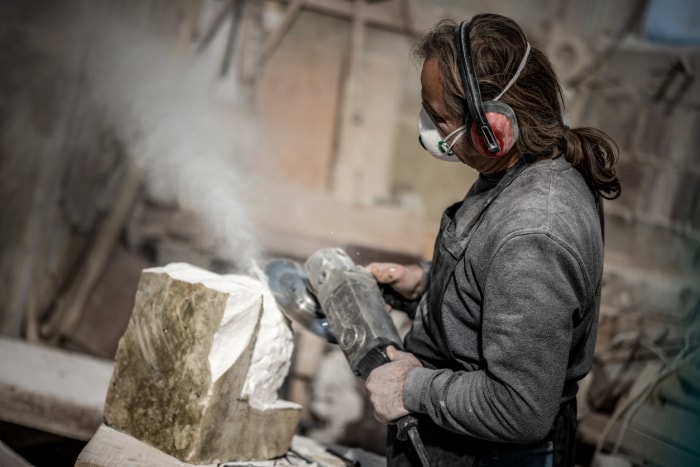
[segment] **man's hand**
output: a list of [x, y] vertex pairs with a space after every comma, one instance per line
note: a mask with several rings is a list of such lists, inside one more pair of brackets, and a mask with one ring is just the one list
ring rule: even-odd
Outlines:
[[367, 379], [365, 385], [371, 403], [374, 410], [375, 418], [381, 422], [387, 424], [409, 413], [403, 405], [403, 386], [408, 374], [412, 369], [423, 366], [413, 354], [397, 350], [392, 346], [388, 346], [386, 350], [387, 355], [391, 361], [374, 369]]
[[422, 292], [421, 287], [423, 280], [423, 270], [418, 264], [406, 265], [406, 266], [394, 263], [386, 263], [377, 262], [369, 264], [364, 268], [374, 276], [378, 283], [391, 285], [394, 290], [404, 297], [412, 300], [418, 297]]

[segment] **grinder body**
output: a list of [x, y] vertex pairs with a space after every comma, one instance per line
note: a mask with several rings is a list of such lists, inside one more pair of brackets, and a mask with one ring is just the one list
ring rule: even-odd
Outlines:
[[365, 380], [373, 369], [389, 361], [384, 349], [390, 345], [402, 350], [402, 341], [394, 324], [386, 308], [380, 288], [371, 274], [355, 265], [351, 258], [342, 250], [337, 248], [320, 249], [307, 259], [305, 266], [311, 291], [317, 299], [322, 310], [335, 334], [336, 339], [355, 374]]

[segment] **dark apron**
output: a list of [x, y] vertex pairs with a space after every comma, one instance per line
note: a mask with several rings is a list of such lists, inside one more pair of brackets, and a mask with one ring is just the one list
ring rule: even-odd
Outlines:
[[[412, 328], [405, 339], [406, 349], [416, 354], [426, 367], [455, 369], [455, 360], [441, 336], [445, 335], [441, 311], [445, 293], [454, 273], [455, 268], [462, 259], [472, 236], [471, 232], [479, 223], [489, 205], [529, 164], [522, 160], [503, 176], [496, 186], [482, 193], [467, 197], [465, 201], [471, 204], [457, 203], [446, 210], [442, 216], [439, 234], [435, 243], [428, 290], [419, 305]], [[443, 429], [423, 414], [416, 414], [419, 421], [419, 432], [432, 466], [472, 466], [477, 458], [492, 453], [494, 449], [513, 449], [513, 446], [495, 444]], [[420, 462], [409, 441], [396, 440], [396, 427], [390, 424], [388, 432], [387, 466], [421, 466]], [[556, 425], [570, 425], [569, 417], [558, 417]], [[573, 441], [575, 437], [575, 409], [574, 405], [574, 431], [565, 434], [566, 440]], [[461, 209], [459, 227], [454, 216]], [[555, 462], [556, 467], [574, 464], [559, 464]], [[555, 461], [557, 457], [557, 446], [555, 446]]]

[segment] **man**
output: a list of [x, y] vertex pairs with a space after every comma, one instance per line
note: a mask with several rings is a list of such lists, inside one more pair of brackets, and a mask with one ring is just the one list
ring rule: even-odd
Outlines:
[[[445, 210], [430, 265], [404, 265], [381, 263], [367, 265], [379, 282], [391, 284], [403, 297], [420, 300], [411, 329], [405, 339], [405, 353], [388, 347], [389, 363], [373, 370], [365, 385], [378, 420], [388, 424], [411, 412], [419, 418], [419, 431], [433, 465], [494, 465], [531, 466], [573, 465], [577, 383], [591, 368], [596, 334], [603, 264], [602, 197], [619, 197], [620, 185], [615, 172], [616, 146], [604, 132], [593, 128], [569, 129], [563, 122], [563, 99], [557, 79], [544, 53], [531, 46], [519, 26], [509, 18], [485, 13], [459, 25], [443, 20], [418, 45], [415, 52], [423, 61], [421, 77], [423, 106], [419, 119], [420, 141], [430, 154], [440, 159], [465, 163], [481, 174], [462, 201]], [[389, 465], [420, 465], [411, 445], [397, 439], [395, 426], [390, 425], [387, 457]]]

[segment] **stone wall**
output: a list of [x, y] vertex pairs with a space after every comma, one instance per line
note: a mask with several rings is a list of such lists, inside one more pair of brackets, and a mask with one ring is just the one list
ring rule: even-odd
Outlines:
[[[623, 189], [620, 199], [606, 204], [607, 212], [625, 221], [615, 230], [624, 229], [624, 241], [619, 242], [613, 237], [613, 246], [635, 256], [646, 256], [653, 261], [671, 264], [686, 270], [700, 270], [698, 243], [700, 236], [700, 158], [697, 147], [700, 137], [697, 131], [700, 120], [700, 84], [693, 74], [700, 64], [700, 50], [688, 48], [674, 48], [639, 42], [632, 42], [621, 47], [612, 54], [606, 65], [589, 85], [590, 93], [579, 123], [604, 128], [619, 145], [621, 153], [619, 171]], [[630, 235], [649, 243], [645, 248], [630, 241]], [[664, 241], [663, 236], [678, 237], [675, 242]]]

